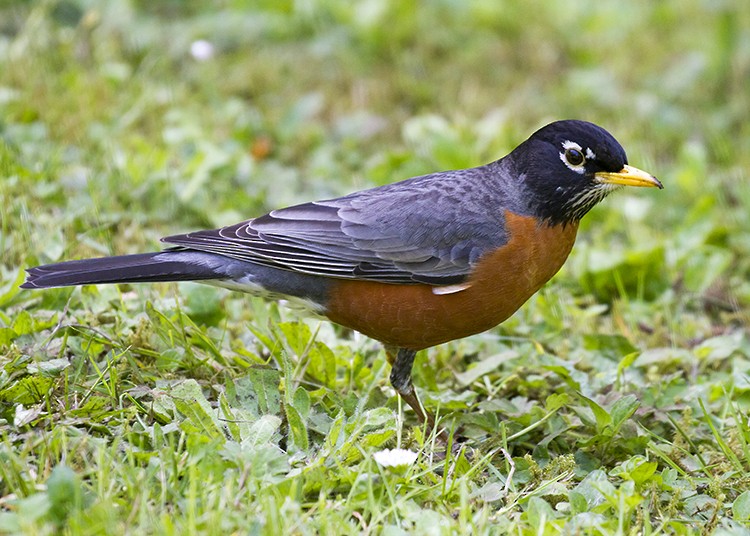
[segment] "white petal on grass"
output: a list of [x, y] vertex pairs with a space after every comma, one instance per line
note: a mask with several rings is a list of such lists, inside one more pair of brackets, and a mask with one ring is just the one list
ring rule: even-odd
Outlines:
[[376, 462], [383, 467], [399, 467], [411, 465], [416, 461], [418, 454], [412, 451], [403, 449], [387, 449], [373, 453], [373, 456]]
[[192, 42], [190, 46], [190, 52], [194, 59], [201, 61], [205, 61], [211, 59], [214, 55], [215, 51], [214, 46], [211, 42], [204, 40], [197, 40]]

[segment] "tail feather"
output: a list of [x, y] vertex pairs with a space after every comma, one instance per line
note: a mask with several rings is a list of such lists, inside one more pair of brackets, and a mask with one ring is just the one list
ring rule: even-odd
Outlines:
[[207, 263], [196, 262], [191, 256], [173, 252], [159, 252], [142, 254], [99, 258], [71, 261], [34, 267], [27, 270], [27, 279], [20, 287], [26, 289], [44, 288], [92, 284], [150, 282], [160, 282], [215, 279], [227, 276], [219, 273]]

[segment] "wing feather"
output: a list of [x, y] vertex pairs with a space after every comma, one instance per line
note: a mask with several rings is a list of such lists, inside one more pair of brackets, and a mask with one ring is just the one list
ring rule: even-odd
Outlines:
[[453, 285], [464, 282], [472, 268], [485, 252], [508, 243], [503, 206], [497, 206], [503, 195], [487, 196], [488, 181], [497, 181], [497, 170], [491, 172], [490, 165], [466, 170], [438, 173], [355, 193], [341, 198], [307, 203], [273, 211], [261, 217], [222, 228], [166, 237], [162, 240], [180, 249], [191, 249], [214, 253], [235, 259], [316, 275], [397, 283], [426, 283], [436, 285]]

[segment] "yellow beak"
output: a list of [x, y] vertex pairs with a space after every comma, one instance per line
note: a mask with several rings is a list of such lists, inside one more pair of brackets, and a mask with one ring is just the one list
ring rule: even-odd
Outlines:
[[626, 164], [619, 172], [599, 172], [595, 173], [596, 180], [601, 183], [605, 183], [628, 186], [643, 187], [656, 187], [663, 190], [663, 185], [657, 178], [646, 172]]

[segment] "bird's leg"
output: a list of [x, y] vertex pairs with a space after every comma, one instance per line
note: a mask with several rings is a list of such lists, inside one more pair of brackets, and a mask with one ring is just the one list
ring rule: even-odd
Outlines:
[[386, 347], [386, 352], [388, 359], [392, 366], [390, 377], [391, 384], [405, 402], [415, 411], [420, 422], [428, 424], [430, 430], [434, 430], [435, 422], [433, 416], [425, 411], [420, 402], [412, 383], [411, 375], [413, 363], [417, 352], [414, 350], [404, 348]]

